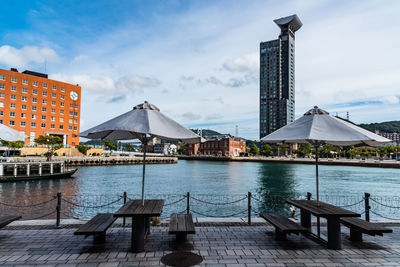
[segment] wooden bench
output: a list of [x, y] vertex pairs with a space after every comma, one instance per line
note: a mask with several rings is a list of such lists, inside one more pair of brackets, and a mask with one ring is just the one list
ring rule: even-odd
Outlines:
[[5, 216], [0, 216], [0, 228], [2, 228], [12, 222], [16, 220], [18, 220], [22, 217], [20, 216], [7, 215]]
[[374, 236], [377, 235], [383, 236], [383, 233], [392, 233], [392, 229], [387, 228], [381, 224], [369, 222], [359, 218], [341, 218], [340, 220], [343, 225], [350, 228], [350, 240], [355, 241], [362, 241], [362, 233], [370, 235]]
[[85, 235], [85, 237], [92, 235], [94, 236], [93, 242], [96, 244], [97, 243], [103, 243], [105, 242], [106, 232], [107, 230], [113, 223], [117, 218], [112, 215], [114, 214], [105, 213], [107, 214], [98, 214], [86, 223], [80, 226], [74, 233], [74, 235]]
[[300, 233], [304, 232], [308, 232], [308, 229], [305, 228], [299, 224], [296, 223], [292, 221], [288, 218], [284, 216], [278, 214], [268, 213], [261, 213], [260, 216], [268, 222], [275, 227], [276, 237], [277, 240], [286, 240], [286, 235], [289, 234], [293, 233], [298, 235]]
[[176, 236], [176, 240], [179, 242], [186, 241], [187, 235], [188, 234], [195, 234], [195, 228], [192, 216], [191, 214], [171, 214], [170, 219], [169, 230], [169, 234], [175, 234]]

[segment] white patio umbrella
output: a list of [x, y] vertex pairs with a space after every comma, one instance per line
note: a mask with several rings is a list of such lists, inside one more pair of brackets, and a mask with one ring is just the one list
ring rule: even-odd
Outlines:
[[149, 140], [155, 137], [161, 138], [167, 140], [176, 140], [188, 143], [200, 143], [202, 138], [190, 130], [182, 126], [173, 120], [162, 114], [156, 106], [145, 101], [144, 103], [136, 106], [132, 110], [81, 133], [78, 136], [91, 139], [120, 140], [124, 140], [139, 139], [144, 146], [143, 159], [142, 192], [142, 202], [144, 206], [145, 164], [147, 147]]
[[271, 143], [309, 143], [315, 147], [316, 151], [316, 186], [317, 202], [319, 199], [318, 159], [319, 157], [318, 148], [321, 144], [343, 145], [350, 145], [365, 144], [371, 146], [375, 146], [386, 143], [391, 142], [390, 140], [366, 130], [346, 121], [332, 116], [327, 112], [315, 106], [315, 107], [304, 114], [304, 116], [289, 124], [262, 138], [260, 142]]
[[0, 139], [2, 140], [14, 142], [15, 141], [24, 141], [27, 137], [24, 132], [17, 131], [3, 124], [0, 124]]

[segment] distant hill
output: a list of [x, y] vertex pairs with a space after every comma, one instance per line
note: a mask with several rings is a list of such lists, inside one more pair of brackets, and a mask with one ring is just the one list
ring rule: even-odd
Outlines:
[[375, 132], [375, 130], [378, 130], [379, 132], [390, 133], [400, 133], [400, 121], [389, 121], [385, 122], [377, 123], [364, 124], [360, 124], [357, 126], [359, 126], [370, 131]]

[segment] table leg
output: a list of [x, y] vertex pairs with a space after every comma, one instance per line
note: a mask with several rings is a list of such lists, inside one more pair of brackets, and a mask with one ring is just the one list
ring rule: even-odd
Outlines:
[[139, 252], [143, 252], [144, 250], [144, 246], [145, 234], [146, 230], [145, 229], [145, 218], [146, 217], [138, 215], [140, 216], [136, 216], [132, 217], [132, 228], [131, 241], [132, 251], [136, 253]]
[[145, 220], [145, 225], [146, 223], [145, 227], [145, 231], [147, 235], [150, 235], [150, 217], [146, 217]]
[[337, 249], [335, 250], [341, 249], [341, 241], [340, 222], [340, 218], [338, 217], [328, 217], [327, 220], [328, 240], [328, 248], [331, 249]]
[[310, 231], [311, 231], [311, 214], [303, 210], [301, 210], [301, 225], [306, 228]]

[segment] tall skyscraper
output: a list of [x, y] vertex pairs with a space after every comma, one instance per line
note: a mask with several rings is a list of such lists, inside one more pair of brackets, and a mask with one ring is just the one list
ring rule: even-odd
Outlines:
[[294, 121], [295, 113], [295, 32], [301, 28], [302, 24], [297, 15], [294, 15], [273, 20], [280, 28], [281, 32], [278, 39], [260, 43], [260, 138], [261, 138]]

